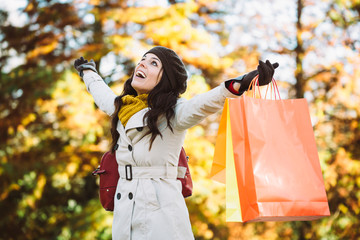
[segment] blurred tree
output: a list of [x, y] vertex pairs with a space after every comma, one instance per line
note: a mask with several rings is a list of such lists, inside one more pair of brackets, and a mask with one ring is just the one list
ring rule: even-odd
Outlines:
[[360, 1], [351, 0], [347, 1], [330, 1], [325, 18], [327, 22], [332, 23], [332, 30], [323, 35], [328, 46], [326, 49], [336, 58], [331, 62], [331, 70], [316, 77], [314, 81], [322, 83], [323, 90], [319, 89], [314, 106], [317, 122], [316, 127], [320, 153], [324, 162], [324, 173], [329, 200], [330, 208], [333, 214], [327, 223], [328, 227], [323, 235], [329, 237], [335, 235], [339, 239], [357, 239], [360, 235], [360, 221], [358, 217], [360, 212], [360, 206], [359, 202], [360, 190], [360, 111], [359, 105], [360, 99], [360, 72], [358, 68], [360, 61], [360, 44], [359, 40], [360, 18]]
[[360, 28], [360, 21], [358, 9], [360, 4], [356, 1], [332, 1], [324, 7], [324, 14], [320, 19], [313, 16], [310, 9], [313, 5], [320, 8], [317, 4], [298, 0], [298, 6], [303, 8], [303, 12], [309, 15], [301, 17], [302, 10], [298, 10], [296, 61], [296, 68], [295, 75], [296, 79], [295, 90], [297, 97], [307, 97], [313, 112], [314, 128], [318, 144], [320, 159], [323, 167], [325, 183], [328, 194], [330, 209], [333, 214], [330, 218], [315, 222], [289, 225], [298, 233], [299, 238], [316, 238], [355, 239], [359, 237], [360, 232], [358, 231], [360, 222], [357, 217], [360, 210], [358, 206], [359, 186], [358, 180], [360, 175], [359, 166], [360, 157], [358, 153], [359, 145], [360, 113], [358, 105], [353, 103], [360, 101], [359, 71], [356, 66], [360, 60], [359, 55], [360, 45], [358, 41], [358, 37], [350, 32]]
[[[287, 20], [291, 19], [295, 28], [283, 27], [281, 23], [281, 9], [274, 7], [267, 12], [264, 6], [255, 8], [264, 4], [251, 1], [243, 1], [244, 18], [252, 19], [248, 23], [249, 35], [254, 34], [251, 42], [280, 60], [280, 68], [277, 73], [281, 81], [281, 70], [284, 66], [281, 62], [281, 58], [287, 59], [284, 65], [294, 69], [293, 78], [284, 78], [280, 85], [288, 89], [287, 95], [291, 97], [300, 98], [304, 97], [308, 100], [312, 117], [326, 187], [332, 216], [317, 221], [303, 222], [240, 224], [231, 224], [231, 239], [245, 238], [256, 239], [255, 235], [273, 239], [359, 239], [359, 228], [360, 220], [356, 217], [359, 213], [359, 160], [359, 144], [360, 114], [358, 104], [360, 100], [359, 72], [357, 66], [360, 60], [359, 28], [360, 24], [358, 1], [308, 1], [298, 0], [291, 3], [294, 11], [288, 7]], [[268, 46], [256, 41], [261, 34], [261, 39], [268, 39]], [[279, 17], [273, 17], [272, 21], [265, 21], [268, 15], [274, 16], [280, 11]], [[273, 7], [278, 2], [272, 1]], [[250, 11], [250, 6], [255, 7]], [[264, 29], [260, 34], [259, 29]]]
[[[96, 163], [94, 156], [100, 157], [101, 151], [97, 146], [103, 135], [102, 129], [97, 123], [102, 121], [102, 116], [95, 112], [90, 97], [85, 93], [81, 82], [77, 76], [67, 70], [74, 55], [73, 41], [76, 28], [81, 26], [82, 22], [78, 17], [77, 11], [72, 4], [47, 1], [38, 1], [30, 0], [22, 11], [28, 20], [21, 26], [14, 26], [8, 21], [6, 12], [2, 11], [1, 26], [1, 48], [0, 103], [0, 156], [1, 160], [0, 177], [0, 209], [3, 214], [0, 219], [1, 239], [71, 239], [65, 236], [75, 236], [79, 239], [84, 238], [79, 235], [88, 232], [83, 229], [95, 224], [92, 220], [99, 206], [95, 181], [88, 173]], [[20, 56], [24, 63], [7, 71], [5, 66], [13, 56]], [[105, 229], [105, 225], [97, 225], [93, 230]]]

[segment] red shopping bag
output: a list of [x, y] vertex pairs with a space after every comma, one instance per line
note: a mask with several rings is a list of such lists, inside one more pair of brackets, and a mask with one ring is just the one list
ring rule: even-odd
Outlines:
[[276, 100], [257, 99], [243, 95], [239, 98], [226, 100], [219, 128], [219, 132], [217, 137], [213, 165], [211, 175], [214, 179], [222, 181], [226, 180], [226, 220], [243, 222], [252, 221], [285, 221], [312, 220], [330, 215], [325, 189], [314, 136], [306, 99]]

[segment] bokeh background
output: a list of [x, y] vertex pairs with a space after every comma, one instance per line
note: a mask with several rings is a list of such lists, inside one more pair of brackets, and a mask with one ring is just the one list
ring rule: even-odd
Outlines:
[[81, 56], [95, 60], [100, 73], [115, 92], [120, 95], [122, 86], [145, 51], [157, 44], [174, 49], [183, 59], [191, 76], [188, 83], [188, 90], [184, 96], [188, 98], [217, 86], [220, 82], [255, 69], [259, 59], [281, 63], [275, 74], [283, 98], [307, 98], [309, 106], [331, 212], [331, 216], [316, 221], [300, 222], [225, 223], [225, 186], [208, 179], [212, 160], [220, 113], [211, 116], [188, 132], [184, 148], [190, 157], [190, 165], [194, 183], [194, 195], [187, 199], [195, 239], [360, 239], [360, 0], [189, 0], [183, 1], [137, 0], [0, 0], [0, 11], [0, 239], [58, 239], [111, 239], [112, 213], [103, 210], [98, 199], [98, 179], [90, 175], [91, 171], [98, 166], [100, 158], [109, 145], [109, 117], [97, 109], [73, 67], [74, 60]]

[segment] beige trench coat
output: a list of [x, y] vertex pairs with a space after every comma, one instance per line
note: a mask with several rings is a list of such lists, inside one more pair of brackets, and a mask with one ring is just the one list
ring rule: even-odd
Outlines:
[[[118, 183], [114, 201], [114, 214], [112, 230], [113, 240], [160, 240], [164, 239], [181, 240], [194, 239], [187, 209], [182, 193], [181, 184], [176, 178], [168, 178], [164, 177], [158, 178], [135, 178], [130, 181], [120, 177]], [[147, 131], [147, 126], [143, 122], [143, 117], [148, 109], [144, 109], [133, 115], [129, 120], [125, 128], [119, 120], [117, 130], [120, 135], [118, 142], [119, 147], [116, 151], [116, 158], [119, 165], [120, 176], [125, 173], [124, 166], [129, 164], [135, 167], [149, 167], [158, 166], [164, 168], [177, 168], [180, 151], [185, 139], [186, 130], [202, 121], [205, 117], [222, 109], [226, 97], [237, 97], [226, 89], [224, 83], [206, 93], [197, 96], [189, 100], [179, 99], [175, 108], [175, 116], [171, 122], [173, 127], [173, 133], [167, 126], [165, 118], [159, 120], [159, 129], [163, 137], [157, 136], [149, 152], [149, 143], [150, 135], [144, 136]], [[98, 107], [110, 116], [114, 111], [114, 100], [116, 96], [113, 92], [104, 82], [99, 75], [91, 71], [84, 71], [83, 79], [89, 91]]]

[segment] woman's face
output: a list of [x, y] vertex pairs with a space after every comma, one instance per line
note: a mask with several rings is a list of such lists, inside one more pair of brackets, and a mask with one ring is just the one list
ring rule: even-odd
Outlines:
[[155, 54], [149, 53], [143, 56], [143, 57], [136, 67], [135, 70], [131, 84], [131, 85], [136, 91], [138, 95], [148, 93], [157, 85], [160, 80], [162, 76], [163, 71], [162, 64], [160, 60]]

